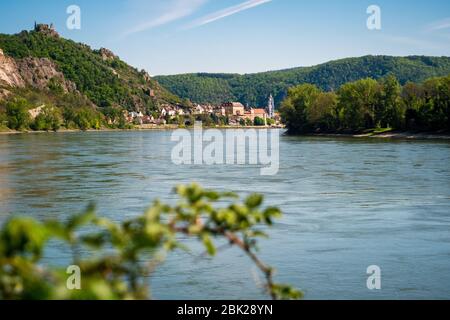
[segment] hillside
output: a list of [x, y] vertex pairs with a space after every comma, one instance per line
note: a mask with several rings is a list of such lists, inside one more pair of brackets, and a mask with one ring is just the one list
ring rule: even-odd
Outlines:
[[110, 51], [106, 49], [94, 50], [86, 45], [62, 38], [50, 27], [46, 25], [37, 25], [33, 31], [26, 31], [13, 35], [0, 34], [0, 50], [2, 50], [0, 68], [0, 98], [24, 88], [40, 91], [40, 95], [45, 95], [49, 98], [58, 92], [73, 92], [87, 99], [94, 105], [101, 108], [108, 107], [119, 107], [132, 111], [141, 111], [149, 113], [157, 109], [163, 104], [170, 104], [181, 103], [180, 99], [162, 87], [144, 71], [140, 71], [128, 65]]
[[197, 103], [221, 103], [228, 100], [235, 100], [251, 106], [263, 106], [267, 104], [267, 98], [271, 92], [274, 96], [277, 107], [285, 96], [289, 87], [305, 83], [311, 83], [326, 91], [336, 90], [345, 83], [369, 77], [379, 79], [389, 74], [395, 75], [403, 85], [407, 82], [421, 82], [428, 78], [436, 76], [444, 76], [450, 74], [450, 57], [431, 57], [419, 56], [401, 57], [379, 56], [366, 56], [364, 57], [343, 59], [311, 67], [303, 67], [284, 70], [242, 75], [236, 74], [212, 74], [202, 73], [154, 77], [161, 85], [180, 97], [185, 98]]

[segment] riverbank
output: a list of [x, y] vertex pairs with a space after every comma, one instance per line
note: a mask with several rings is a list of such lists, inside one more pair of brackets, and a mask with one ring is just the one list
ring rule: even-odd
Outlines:
[[[450, 140], [450, 133], [441, 133], [425, 132], [421, 133], [413, 132], [397, 132], [387, 131], [389, 132], [356, 134], [346, 133], [322, 133], [306, 134], [303, 136], [318, 137], [354, 138], [356, 139], [369, 138], [405, 140]], [[153, 126], [143, 125], [141, 126], [136, 126], [130, 129], [120, 129], [104, 128], [96, 130], [94, 129], [85, 130], [73, 129], [61, 129], [55, 132], [51, 131], [20, 131], [10, 130], [0, 131], [0, 135], [27, 134], [54, 133], [64, 133], [87, 132], [122, 132], [174, 130], [181, 128], [177, 125], [171, 125]], [[254, 126], [245, 127], [235, 126], [215, 126], [213, 127], [203, 127], [203, 129], [283, 129], [283, 127], [276, 127]], [[193, 129], [193, 127], [181, 127], [184, 129]]]
[[[29, 130], [21, 131], [6, 129], [2, 131], [0, 129], [0, 135], [19, 134], [28, 134], [51, 133], [62, 133], [85, 132], [120, 132], [143, 131], [166, 130], [187, 129], [192, 129], [195, 127], [180, 127], [177, 125], [138, 125], [133, 128], [127, 129], [117, 129], [111, 128], [91, 129], [86, 130], [74, 129], [61, 129], [57, 131], [37, 131]], [[284, 129], [280, 126], [275, 127], [259, 126], [248, 126], [244, 127], [240, 126], [203, 126], [203, 129]]]
[[306, 136], [323, 137], [332, 137], [355, 138], [372, 138], [377, 139], [375, 138], [381, 139], [416, 140], [450, 140], [450, 134], [446, 133], [428, 133], [422, 132], [424, 133], [402, 132], [385, 132], [381, 133], [377, 133], [357, 134], [339, 134], [337, 133], [309, 134]]
[[174, 130], [179, 127], [163, 126], [157, 126], [159, 127], [147, 128], [142, 128], [120, 129], [107, 128], [97, 129], [90, 129], [86, 130], [74, 129], [62, 129], [55, 131], [32, 131], [34, 130], [20, 131], [12, 130], [0, 131], [0, 135], [4, 135], [27, 134], [31, 134], [54, 133], [65, 133], [88, 132], [124, 132], [154, 130]]

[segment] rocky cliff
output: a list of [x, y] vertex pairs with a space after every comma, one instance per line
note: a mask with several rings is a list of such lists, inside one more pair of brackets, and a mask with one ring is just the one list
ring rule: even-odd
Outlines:
[[63, 73], [59, 71], [55, 63], [49, 59], [45, 58], [39, 58], [29, 57], [21, 59], [14, 59], [5, 55], [3, 51], [0, 48], [0, 99], [8, 96], [11, 91], [7, 89], [18, 88], [23, 88], [27, 86], [41, 90], [46, 90], [52, 86], [57, 86], [64, 92], [76, 92], [76, 85], [72, 82], [65, 79]]
[[72, 92], [76, 91], [76, 86], [73, 82], [66, 80], [63, 73], [58, 70], [58, 68], [54, 62], [47, 58], [39, 58], [30, 57], [21, 59], [17, 62], [19, 74], [27, 84], [35, 88], [42, 89], [48, 88], [51, 81], [59, 86], [65, 92]]
[[25, 87], [25, 82], [22, 77], [19, 71], [19, 68], [16, 62], [13, 58], [8, 57], [4, 55], [3, 50], [0, 49], [0, 86], [17, 87]]

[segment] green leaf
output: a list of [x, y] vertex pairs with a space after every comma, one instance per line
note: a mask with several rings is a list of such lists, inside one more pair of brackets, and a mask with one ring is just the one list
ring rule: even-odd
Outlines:
[[0, 236], [0, 243], [2, 243], [0, 255], [4, 255], [8, 257], [12, 257], [17, 255], [24, 256], [30, 256], [35, 260], [39, 259], [43, 251], [45, 244], [49, 237], [49, 233], [43, 224], [37, 222], [31, 218], [13, 218], [4, 226]]
[[270, 288], [272, 293], [274, 294], [277, 300], [298, 300], [303, 298], [303, 292], [300, 291], [296, 289], [289, 285], [279, 284], [273, 284], [271, 288]]
[[83, 213], [76, 215], [69, 219], [67, 223], [67, 228], [71, 231], [72, 231], [93, 221], [95, 217], [95, 206], [92, 202], [86, 209]]
[[263, 196], [259, 194], [253, 194], [249, 196], [248, 196], [245, 202], [246, 205], [251, 209], [257, 208], [258, 207], [262, 204], [263, 200]]
[[216, 248], [213, 243], [211, 237], [207, 234], [206, 233], [202, 235], [202, 241], [209, 255], [214, 256], [216, 253]]

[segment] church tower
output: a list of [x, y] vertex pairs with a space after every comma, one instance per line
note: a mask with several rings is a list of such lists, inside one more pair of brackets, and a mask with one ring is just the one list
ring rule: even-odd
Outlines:
[[275, 107], [274, 100], [272, 94], [271, 94], [269, 98], [267, 110], [269, 117], [270, 118], [274, 118]]

